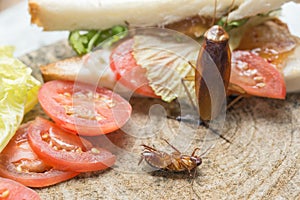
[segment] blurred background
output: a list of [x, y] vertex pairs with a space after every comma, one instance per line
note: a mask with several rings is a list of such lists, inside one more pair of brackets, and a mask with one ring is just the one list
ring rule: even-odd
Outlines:
[[0, 0], [0, 11], [5, 9], [15, 4], [20, 2], [20, 0]]
[[[68, 31], [50, 32], [43, 32], [41, 28], [30, 24], [30, 16], [28, 13], [27, 0], [0, 0], [0, 45], [12, 45], [16, 47], [15, 56], [20, 56], [24, 54], [37, 49], [43, 46], [51, 44], [62, 39], [67, 39], [68, 35]], [[283, 6], [282, 15], [282, 21], [289, 21], [289, 27], [292, 33], [292, 34], [300, 36], [300, 26], [298, 21], [300, 18], [300, 4], [296, 4], [291, 2]]]
[[41, 28], [30, 24], [30, 16], [27, 10], [28, 9], [27, 5], [28, 1], [26, 0], [0, 0], [0, 45], [12, 45], [16, 47], [15, 56], [19, 56], [37, 49], [41, 47], [55, 42], [62, 39], [66, 39], [68, 36], [68, 32], [43, 32]]

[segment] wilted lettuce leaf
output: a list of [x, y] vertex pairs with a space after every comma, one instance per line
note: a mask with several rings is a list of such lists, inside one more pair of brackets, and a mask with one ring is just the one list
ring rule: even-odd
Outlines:
[[[151, 33], [147, 35], [138, 35], [134, 36], [133, 54], [138, 65], [147, 70], [146, 76], [149, 81], [149, 85], [154, 91], [156, 95], [161, 96], [162, 100], [169, 102], [177, 98], [183, 98], [187, 97], [187, 92], [183, 86], [182, 79], [189, 76], [194, 77], [194, 71], [189, 62], [194, 63], [196, 62], [198, 53], [200, 46], [196, 41], [186, 37], [181, 37], [181, 35], [177, 35], [173, 32], [162, 32], [162, 34], [155, 33]], [[189, 93], [194, 97], [194, 81], [188, 81], [186, 85]]]

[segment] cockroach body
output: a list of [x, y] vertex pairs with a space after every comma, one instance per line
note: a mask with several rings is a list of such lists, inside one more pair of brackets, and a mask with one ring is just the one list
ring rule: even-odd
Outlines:
[[[226, 94], [229, 83], [230, 76], [231, 70], [231, 52], [229, 46], [229, 36], [222, 26], [215, 25], [205, 32], [203, 43], [198, 55], [198, 59], [196, 64], [195, 77], [195, 91], [197, 99], [200, 118], [203, 122], [207, 122], [216, 118], [220, 112], [224, 102], [226, 102]], [[223, 83], [220, 85], [224, 87], [214, 86], [219, 79], [218, 78], [220, 74]]]
[[196, 155], [195, 154], [197, 150], [201, 150], [199, 148], [195, 148], [191, 155], [184, 155], [177, 149], [168, 142], [164, 140], [167, 144], [171, 146], [175, 151], [170, 154], [164, 152], [143, 144], [144, 149], [141, 155], [141, 161], [140, 159], [139, 164], [141, 163], [143, 159], [151, 166], [158, 169], [173, 172], [179, 172], [188, 171], [191, 176], [191, 171], [196, 169], [200, 164], [201, 166], [202, 161], [201, 157]]

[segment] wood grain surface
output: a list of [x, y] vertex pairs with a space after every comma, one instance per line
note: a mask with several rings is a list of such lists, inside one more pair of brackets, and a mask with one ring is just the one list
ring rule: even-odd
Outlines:
[[[227, 111], [225, 121], [217, 127], [222, 134], [232, 141], [232, 144], [227, 143], [203, 127], [197, 127], [191, 124], [182, 123], [166, 118], [166, 115], [176, 107], [176, 103], [167, 104], [157, 99], [139, 98], [131, 98], [130, 102], [133, 107], [133, 113], [130, 122], [121, 129], [108, 135], [95, 138], [89, 138], [93, 143], [109, 149], [117, 155], [118, 159], [116, 165], [111, 169], [104, 171], [82, 174], [68, 181], [49, 187], [35, 190], [41, 195], [42, 199], [75, 199], [86, 200], [109, 199], [240, 199], [300, 199], [300, 94], [289, 94], [285, 101], [251, 97], [240, 101]], [[166, 139], [184, 153], [189, 154], [197, 147], [202, 148], [202, 152], [208, 151], [203, 157], [203, 163], [198, 169], [195, 177], [190, 177], [189, 173], [170, 173], [162, 171], [154, 171], [144, 162], [138, 167], [138, 163], [142, 149], [141, 144], [146, 144], [167, 152], [173, 151], [166, 145], [162, 138]], [[65, 42], [61, 42], [23, 56], [21, 60], [34, 69], [34, 75], [41, 79], [38, 68], [41, 65], [72, 56], [72, 52]], [[31, 120], [38, 115], [44, 115], [38, 104], [33, 111], [26, 115], [25, 121]], [[181, 105], [181, 110], [185, 105]]]

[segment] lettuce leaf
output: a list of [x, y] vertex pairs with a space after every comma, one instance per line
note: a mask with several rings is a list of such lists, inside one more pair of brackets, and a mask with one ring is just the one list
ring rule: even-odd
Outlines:
[[37, 93], [41, 83], [31, 76], [32, 70], [20, 61], [17, 59], [13, 58], [13, 52], [14, 48], [10, 46], [0, 47], [0, 114], [0, 153], [9, 141], [13, 136], [21, 123], [25, 112], [30, 110], [34, 106], [37, 101]]
[[[200, 48], [200, 44], [186, 36], [178, 35], [171, 31], [165, 31], [161, 33], [155, 29], [147, 35], [134, 35], [133, 55], [138, 65], [147, 70], [146, 76], [149, 81], [149, 85], [154, 91], [156, 95], [160, 96], [163, 101], [170, 102], [177, 98], [183, 98], [187, 97], [187, 92], [182, 83], [182, 79], [188, 76], [190, 77], [194, 77], [194, 71], [189, 62], [194, 63], [197, 61], [198, 51]], [[195, 98], [194, 89], [194, 81], [187, 81], [186, 83], [187, 89], [191, 95]]]
[[124, 26], [115, 26], [111, 28], [103, 30], [95, 30], [85, 31], [83, 32], [78, 30], [70, 32], [69, 37], [69, 43], [75, 52], [79, 55], [83, 55], [91, 51], [96, 47], [103, 45], [110, 45], [113, 43], [118, 41], [123, 38], [127, 35], [127, 28]]

